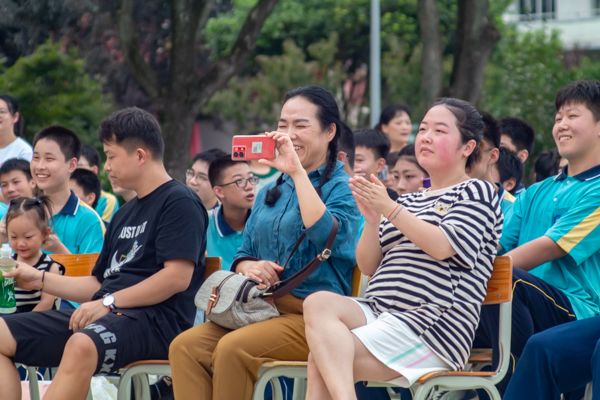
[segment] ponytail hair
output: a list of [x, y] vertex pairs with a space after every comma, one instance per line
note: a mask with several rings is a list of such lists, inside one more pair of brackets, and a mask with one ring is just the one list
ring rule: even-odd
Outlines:
[[9, 202], [9, 207], [6, 214], [6, 226], [7, 230], [12, 220], [19, 216], [30, 213], [34, 216], [37, 227], [44, 233], [50, 226], [50, 219], [52, 214], [51, 207], [51, 202], [48, 197], [44, 196], [30, 198], [28, 197], [21, 197], [14, 199]]
[[470, 103], [464, 100], [455, 98], [440, 98], [434, 102], [430, 108], [440, 105], [445, 107], [453, 114], [456, 119], [456, 125], [461, 135], [462, 144], [466, 144], [469, 140], [474, 140], [476, 144], [475, 148], [466, 160], [466, 168], [468, 168], [479, 159], [480, 147], [483, 136], [485, 127], [484, 120], [480, 112]]
[[[302, 97], [317, 107], [317, 117], [323, 130], [327, 129], [331, 124], [335, 124], [335, 135], [328, 145], [328, 151], [326, 165], [324, 172], [321, 176], [319, 183], [316, 189], [320, 197], [322, 187], [331, 177], [336, 165], [339, 148], [339, 143], [341, 135], [352, 135], [351, 131], [341, 119], [339, 109], [334, 97], [329, 91], [319, 86], [311, 85], [301, 87], [291, 90], [285, 95], [283, 103], [295, 97]], [[277, 179], [275, 186], [267, 191], [264, 203], [272, 207], [281, 195], [279, 187], [283, 181], [283, 175]]]

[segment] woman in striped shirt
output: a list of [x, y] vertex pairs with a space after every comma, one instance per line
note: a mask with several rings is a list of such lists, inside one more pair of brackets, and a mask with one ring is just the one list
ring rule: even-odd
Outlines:
[[484, 125], [480, 114], [472, 105], [462, 100], [445, 98], [438, 101], [430, 108], [420, 124], [416, 140], [416, 156], [420, 164], [431, 176], [431, 188], [426, 191], [401, 195], [395, 203], [386, 194], [385, 187], [372, 175], [369, 180], [362, 177], [351, 178], [350, 184], [354, 197], [365, 219], [365, 226], [356, 251], [356, 259], [362, 273], [371, 277], [364, 299], [353, 299], [326, 292], [315, 293], [306, 299], [304, 306], [307, 340], [311, 352], [308, 365], [308, 399], [355, 399], [353, 383], [360, 380], [390, 381], [401, 386], [410, 386], [420, 375], [437, 370], [457, 370], [463, 368], [469, 354], [497, 247], [502, 225], [499, 201], [492, 184], [467, 177], [466, 169], [476, 160]]

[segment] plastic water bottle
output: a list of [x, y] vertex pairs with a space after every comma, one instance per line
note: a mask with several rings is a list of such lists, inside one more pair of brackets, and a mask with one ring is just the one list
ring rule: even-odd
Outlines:
[[16, 303], [14, 285], [14, 278], [4, 278], [4, 273], [12, 271], [16, 268], [16, 262], [12, 257], [12, 251], [8, 243], [3, 243], [0, 249], [0, 310], [0, 314], [8, 314], [16, 312]]

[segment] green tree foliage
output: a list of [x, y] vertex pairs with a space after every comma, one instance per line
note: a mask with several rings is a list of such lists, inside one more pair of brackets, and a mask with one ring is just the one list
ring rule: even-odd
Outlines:
[[554, 97], [558, 89], [572, 79], [573, 73], [566, 69], [563, 57], [562, 44], [556, 32], [535, 31], [528, 33], [519, 33], [512, 29], [508, 29], [492, 58], [492, 62], [488, 65], [482, 98], [481, 107], [499, 117], [506, 116], [520, 117], [532, 125], [536, 132], [536, 140], [538, 147], [547, 148], [553, 145], [551, 134], [554, 111]]
[[[329, 39], [334, 32], [338, 35], [340, 42], [344, 44], [337, 49], [337, 59], [349, 62], [355, 66], [368, 62], [369, 46], [370, 0], [281, 0], [271, 16], [265, 23], [257, 42], [257, 54], [268, 55], [281, 55], [284, 51], [284, 42], [291, 40], [306, 53], [310, 44]], [[416, 12], [416, 0], [381, 0], [381, 22], [382, 42], [386, 43], [389, 37], [400, 37], [411, 48], [419, 42]], [[256, 0], [234, 0], [231, 10], [218, 14], [208, 22], [205, 34], [206, 39], [217, 56], [226, 51], [231, 44], [243, 17]], [[447, 0], [443, 3], [451, 3]]]
[[[234, 121], [242, 132], [260, 130], [273, 129], [281, 106], [281, 101], [285, 93], [291, 88], [311, 83], [322, 85], [335, 93], [339, 92], [344, 76], [343, 69], [340, 63], [335, 61], [335, 50], [338, 44], [337, 35], [333, 34], [328, 40], [320, 41], [309, 46], [307, 54], [291, 40], [285, 40], [283, 47], [283, 53], [279, 55], [261, 55], [256, 57], [257, 73], [253, 76], [233, 78], [226, 89], [214, 94], [205, 111], [213, 115], [217, 114], [222, 118]], [[314, 59], [309, 61], [308, 56]]]
[[507, 29], [487, 69], [481, 108], [490, 112], [499, 117], [508, 116], [520, 117], [532, 125], [536, 132], [536, 152], [555, 147], [551, 133], [555, 111], [554, 100], [556, 93], [562, 86], [575, 79], [596, 79], [600, 74], [600, 63], [583, 56], [575, 65], [567, 65], [562, 43], [558, 33], [542, 30], [524, 33], [519, 33], [512, 29]]
[[[335, 92], [346, 115], [352, 116], [348, 122], [355, 126], [364, 126], [367, 122], [368, 112], [368, 91], [362, 105], [348, 104], [343, 88], [345, 81], [356, 81], [357, 72], [365, 68], [369, 61], [370, 11], [370, 0], [280, 0], [272, 15], [266, 22], [258, 39], [256, 52], [260, 54], [245, 72], [246, 77], [239, 77], [223, 91], [217, 94], [208, 110], [212, 116], [235, 120], [245, 129], [254, 129], [274, 122], [273, 108], [279, 109], [282, 93], [299, 84], [315, 83], [331, 87]], [[409, 105], [418, 119], [425, 106], [420, 95], [420, 42], [417, 11], [417, 0], [381, 0], [382, 79], [383, 104], [404, 103]], [[232, 40], [236, 27], [246, 11], [256, 0], [233, 0], [231, 9], [216, 15], [210, 20], [204, 33], [206, 41], [216, 54], [226, 51]], [[456, 24], [457, 6], [455, 0], [440, 0], [438, 6], [445, 58], [443, 66], [449, 78], [454, 44], [453, 34]], [[322, 47], [331, 53], [314, 55], [314, 47], [330, 42], [335, 35], [338, 44], [334, 48], [326, 44]], [[243, 111], [233, 111], [225, 99], [235, 100], [238, 104], [243, 99], [252, 99], [249, 103], [243, 100]], [[281, 68], [270, 68], [267, 64], [271, 62], [288, 66]], [[273, 93], [278, 94], [263, 101], [258, 93], [266, 95]], [[280, 79], [283, 71], [287, 71], [289, 79]], [[319, 73], [309, 72], [318, 65]], [[333, 69], [330, 73], [325, 72], [328, 65]]]
[[61, 51], [59, 44], [48, 41], [37, 48], [33, 54], [21, 58], [0, 76], [0, 91], [11, 94], [19, 100], [25, 123], [25, 136], [30, 140], [37, 131], [49, 125], [60, 124], [76, 132], [84, 142], [94, 144], [98, 142], [96, 136], [99, 123], [112, 109], [110, 99], [103, 94], [101, 83], [89, 76], [84, 69], [84, 62], [74, 50], [67, 52]]

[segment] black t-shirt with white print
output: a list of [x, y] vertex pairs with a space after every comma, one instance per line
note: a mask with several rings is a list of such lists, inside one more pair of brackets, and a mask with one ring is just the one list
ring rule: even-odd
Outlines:
[[206, 245], [207, 213], [200, 200], [192, 191], [176, 180], [170, 180], [142, 198], [135, 198], [127, 203], [115, 214], [107, 232], [101, 254], [93, 270], [93, 274], [101, 283], [101, 289], [92, 297], [96, 299], [134, 285], [149, 277], [162, 269], [166, 261], [180, 259], [193, 261], [195, 266], [190, 285], [185, 291], [176, 294], [161, 303], [151, 306], [134, 309], [119, 309], [123, 314], [135, 317], [135, 312], [144, 312], [150, 315], [167, 341], [183, 330], [192, 326], [195, 314], [194, 297], [201, 283], [204, 271], [204, 256]]

